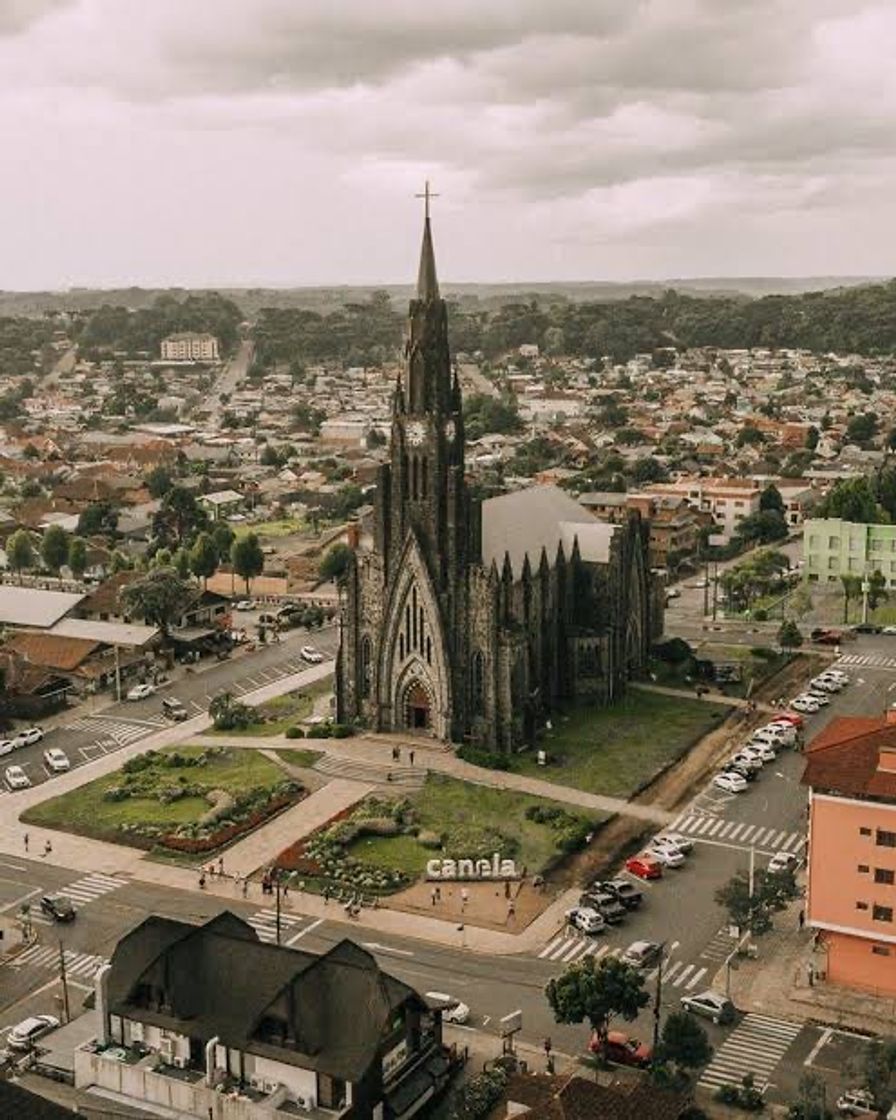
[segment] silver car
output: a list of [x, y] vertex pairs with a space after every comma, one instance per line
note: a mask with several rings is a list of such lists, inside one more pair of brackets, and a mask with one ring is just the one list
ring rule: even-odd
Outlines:
[[684, 1010], [708, 1018], [715, 1024], [731, 1022], [735, 1018], [736, 1010], [731, 1000], [725, 996], [710, 989], [696, 994], [683, 996], [680, 1001]]

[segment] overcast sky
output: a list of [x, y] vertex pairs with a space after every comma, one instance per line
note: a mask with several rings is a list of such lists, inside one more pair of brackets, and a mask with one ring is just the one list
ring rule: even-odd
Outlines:
[[130, 285], [400, 283], [413, 280], [422, 212], [414, 195], [428, 176], [440, 196], [432, 205], [440, 277], [455, 281], [586, 280], [701, 276], [893, 274], [896, 184], [896, 2], [890, 0], [220, 0], [0, 0], [0, 288]]

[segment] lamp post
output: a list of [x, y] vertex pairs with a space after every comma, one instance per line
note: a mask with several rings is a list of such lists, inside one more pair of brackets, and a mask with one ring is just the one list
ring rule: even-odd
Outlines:
[[666, 942], [665, 941], [660, 944], [660, 954], [657, 972], [656, 985], [653, 1014], [654, 1019], [653, 1030], [653, 1048], [654, 1054], [658, 1053], [660, 1036], [660, 1022], [663, 966], [665, 957]]

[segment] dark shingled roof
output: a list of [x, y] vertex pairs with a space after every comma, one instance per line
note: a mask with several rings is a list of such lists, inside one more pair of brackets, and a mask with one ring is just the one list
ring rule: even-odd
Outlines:
[[75, 1110], [64, 1106], [30, 1091], [10, 1081], [0, 1080], [0, 1116], [10, 1118], [15, 1117], [19, 1120], [69, 1120], [76, 1114]]
[[[829, 791], [849, 796], [868, 796], [880, 798], [896, 798], [896, 724], [879, 719], [863, 717], [841, 717], [833, 720], [808, 744], [802, 783], [816, 789]], [[885, 758], [885, 767], [881, 766], [882, 752]], [[892, 760], [886, 761], [887, 754]]]
[[[348, 1081], [359, 1081], [377, 1053], [380, 1039], [394, 1009], [412, 998], [423, 1009], [425, 1003], [408, 985], [381, 971], [372, 955], [346, 939], [322, 956], [261, 942], [253, 928], [232, 913], [224, 912], [202, 926], [152, 916], [120, 941], [112, 957], [109, 984], [110, 1012], [165, 1027], [206, 1041], [216, 1035], [225, 1045], [318, 1071]], [[263, 1036], [258, 1027], [268, 1014], [282, 1015], [290, 1007], [294, 1035], [281, 1042]], [[167, 1006], [147, 1008], [136, 1001], [138, 987], [145, 984], [164, 989]]]
[[641, 1081], [634, 1083], [621, 1082], [606, 1086], [577, 1075], [549, 1075], [529, 1073], [510, 1076], [505, 1093], [506, 1100], [524, 1106], [528, 1111], [520, 1113], [521, 1120], [599, 1120], [677, 1120], [690, 1106], [686, 1095], [656, 1087]]

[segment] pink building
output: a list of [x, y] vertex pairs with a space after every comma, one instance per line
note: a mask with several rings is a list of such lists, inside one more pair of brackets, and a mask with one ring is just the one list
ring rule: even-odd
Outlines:
[[896, 711], [889, 720], [850, 717], [834, 719], [809, 745], [802, 782], [809, 787], [808, 881], [806, 913], [808, 924], [819, 932], [827, 955], [826, 979], [830, 982], [883, 995], [896, 996], [896, 753]]

